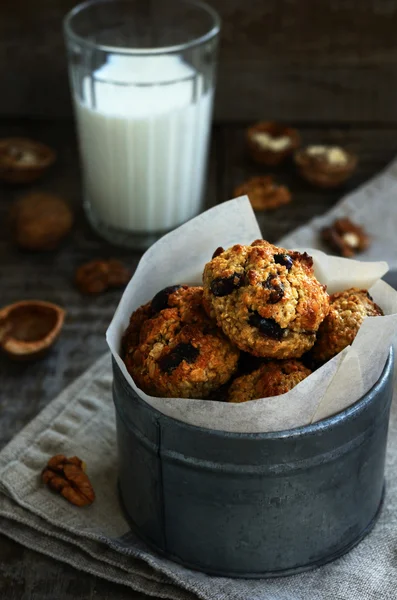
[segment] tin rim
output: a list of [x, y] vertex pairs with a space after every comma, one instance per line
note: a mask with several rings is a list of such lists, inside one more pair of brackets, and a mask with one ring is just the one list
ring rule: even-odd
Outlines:
[[128, 394], [132, 394], [134, 399], [146, 407], [155, 415], [159, 415], [165, 422], [169, 421], [194, 431], [202, 432], [216, 437], [236, 439], [279, 439], [292, 438], [299, 439], [324, 431], [328, 431], [344, 422], [354, 418], [366, 410], [367, 407], [376, 401], [378, 391], [384, 383], [393, 367], [394, 361], [394, 350], [391, 346], [388, 356], [381, 374], [373, 386], [358, 400], [353, 404], [342, 411], [315, 423], [300, 427], [272, 432], [251, 433], [237, 432], [230, 432], [222, 430], [218, 430], [192, 425], [168, 416], [162, 413], [147, 403], [134, 392], [128, 384], [121, 370], [113, 359], [114, 368], [118, 369], [121, 377], [122, 385]]

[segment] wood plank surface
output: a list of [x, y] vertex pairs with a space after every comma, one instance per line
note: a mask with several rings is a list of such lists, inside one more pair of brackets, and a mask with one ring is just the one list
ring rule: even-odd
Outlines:
[[[122, 258], [133, 268], [139, 260], [139, 254], [113, 247], [99, 238], [87, 225], [82, 209], [78, 157], [73, 127], [71, 121], [0, 120], [0, 136], [26, 135], [50, 144], [58, 151], [59, 160], [43, 182], [28, 188], [0, 186], [0, 306], [25, 298], [39, 298], [56, 302], [66, 307], [68, 314], [61, 338], [48, 357], [34, 363], [16, 364], [0, 356], [0, 447], [2, 447], [55, 396], [106, 351], [104, 333], [120, 297], [119, 290], [90, 299], [82, 296], [73, 286], [73, 276], [76, 265], [100, 256]], [[305, 142], [321, 142], [333, 141], [345, 144], [358, 152], [361, 160], [357, 173], [344, 190], [333, 192], [317, 191], [298, 179], [291, 163], [277, 170], [278, 178], [289, 184], [295, 198], [291, 204], [273, 212], [258, 215], [263, 235], [272, 241], [313, 217], [326, 211], [339, 199], [341, 193], [362, 183], [386, 165], [397, 151], [397, 128], [364, 128], [322, 125], [310, 126], [306, 124], [300, 128]], [[0, 598], [7, 600], [122, 600], [143, 598], [127, 589], [96, 578], [36, 553], [0, 536]], [[13, 244], [6, 215], [14, 199], [32, 189], [51, 191], [67, 198], [75, 210], [76, 222], [71, 236], [58, 252], [49, 254], [20, 252]], [[265, 173], [266, 169], [255, 166], [247, 157], [244, 148], [244, 126], [225, 126], [214, 128], [207, 202], [207, 207], [232, 197], [234, 187], [248, 176]]]
[[[222, 19], [222, 31], [215, 119], [225, 122], [264, 118], [287, 120], [326, 121], [365, 123], [397, 123], [397, 0], [335, 0], [324, 2], [315, 0], [207, 0], [219, 13]], [[0, 73], [1, 79], [0, 116], [64, 117], [72, 114], [68, 83], [66, 57], [62, 32], [62, 18], [77, 2], [72, 0], [4, 0], [0, 5]]]

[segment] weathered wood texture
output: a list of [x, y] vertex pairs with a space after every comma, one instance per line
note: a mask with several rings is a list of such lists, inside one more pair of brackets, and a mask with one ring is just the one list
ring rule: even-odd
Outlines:
[[[86, 224], [81, 207], [79, 170], [74, 132], [70, 122], [0, 121], [0, 136], [23, 134], [47, 142], [59, 152], [59, 161], [42, 183], [36, 185], [33, 189], [53, 191], [69, 199], [75, 210], [76, 222], [72, 235], [58, 252], [49, 254], [20, 252], [13, 245], [7, 225], [7, 212], [15, 198], [26, 190], [0, 186], [0, 306], [25, 298], [39, 298], [60, 303], [66, 307], [68, 314], [61, 338], [48, 357], [35, 363], [15, 364], [0, 356], [0, 449], [56, 395], [106, 350], [104, 333], [119, 299], [120, 291], [111, 292], [95, 298], [82, 297], [73, 286], [74, 268], [82, 262], [97, 257], [120, 257], [134, 267], [140, 255], [112, 247], [94, 234]], [[343, 191], [319, 192], [298, 179], [291, 164], [277, 170], [279, 179], [288, 183], [294, 195], [292, 205], [259, 216], [263, 236], [273, 241], [285, 233], [330, 208], [339, 198], [342, 192], [357, 186], [385, 166], [397, 151], [397, 129], [335, 128], [331, 130], [318, 126], [302, 131], [305, 142], [340, 141], [359, 152], [361, 162], [357, 173]], [[102, 581], [26, 549], [0, 535], [0, 598], [7, 600], [122, 600], [143, 598], [128, 589]], [[207, 205], [231, 198], [234, 187], [250, 175], [264, 173], [266, 169], [255, 166], [245, 156], [243, 141], [244, 127], [216, 127], [214, 131]], [[214, 248], [219, 244], [214, 239]]]
[[[285, 120], [389, 123], [397, 120], [397, 0], [240, 0], [208, 0], [220, 13], [223, 23], [216, 108], [217, 121], [238, 121], [271, 117]], [[62, 16], [78, 2], [71, 0], [4, 0], [0, 5], [0, 74], [1, 80], [0, 115], [57, 117], [71, 114], [65, 55], [61, 29]]]

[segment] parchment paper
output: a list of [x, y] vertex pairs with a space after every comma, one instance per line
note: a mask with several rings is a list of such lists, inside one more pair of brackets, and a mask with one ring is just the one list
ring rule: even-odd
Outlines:
[[395, 160], [376, 176], [345, 196], [326, 213], [313, 219], [309, 222], [283, 237], [279, 242], [281, 246], [288, 248], [294, 246], [306, 246], [327, 252], [327, 248], [323, 243], [319, 234], [322, 227], [330, 225], [336, 218], [347, 217], [356, 223], [362, 225], [371, 237], [371, 245], [360, 254], [360, 260], [369, 261], [387, 260], [390, 271], [397, 271], [397, 249], [396, 230], [397, 224], [396, 209], [397, 187], [397, 160]]
[[166, 415], [193, 425], [225, 431], [250, 433], [281, 430], [302, 426], [336, 413], [358, 400], [376, 381], [382, 370], [397, 327], [397, 292], [380, 280], [389, 267], [385, 262], [368, 263], [328, 256], [321, 251], [301, 248], [313, 256], [316, 275], [321, 282], [327, 285], [330, 293], [352, 287], [370, 288], [375, 300], [382, 308], [387, 316], [366, 318], [352, 345], [324, 365], [289, 392], [279, 396], [237, 404], [195, 399], [157, 398], [147, 395], [138, 388], [127, 371], [119, 353], [121, 339], [133, 310], [153, 297], [160, 289], [173, 284], [201, 284], [204, 265], [210, 260], [213, 252], [218, 246], [229, 247], [236, 243], [248, 244], [262, 236], [247, 196], [214, 207], [162, 238], [148, 250], [142, 258], [134, 275], [126, 289], [107, 332], [107, 342], [116, 361], [130, 385], [142, 399]]

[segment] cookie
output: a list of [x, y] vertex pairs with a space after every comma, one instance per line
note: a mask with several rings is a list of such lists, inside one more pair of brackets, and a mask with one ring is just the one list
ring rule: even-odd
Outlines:
[[234, 194], [235, 197], [247, 195], [254, 210], [261, 211], [272, 210], [291, 202], [291, 194], [289, 190], [286, 186], [280, 185], [274, 181], [272, 176], [257, 176], [249, 179], [235, 189]]
[[246, 375], [236, 378], [230, 387], [227, 401], [233, 403], [239, 403], [261, 398], [275, 396], [286, 393], [311, 374], [311, 371], [307, 368], [298, 360], [291, 359], [280, 361], [270, 361], [264, 364], [258, 369]]
[[124, 356], [128, 350], [130, 354], [139, 342], [140, 331], [144, 322], [166, 308], [183, 306], [188, 307], [190, 311], [197, 311], [199, 319], [202, 312], [201, 298], [196, 298], [196, 288], [185, 285], [169, 286], [161, 290], [155, 295], [151, 301], [140, 307], [132, 313], [128, 327], [125, 332], [122, 341], [122, 352]]
[[203, 276], [204, 294], [204, 305], [209, 316], [215, 319], [227, 337], [242, 350], [255, 356], [284, 359], [289, 358], [298, 358], [313, 346], [318, 328], [328, 312], [329, 298], [324, 286], [318, 282], [314, 275], [312, 258], [306, 254], [279, 248], [263, 240], [257, 240], [249, 246], [236, 245], [222, 252], [218, 249], [215, 256], [205, 267]]
[[367, 290], [356, 288], [350, 288], [350, 289], [330, 295], [330, 309], [328, 314], [319, 329], [316, 342], [311, 350], [310, 355], [316, 364], [323, 363], [330, 359], [352, 343], [362, 323], [366, 317], [383, 315], [381, 308], [376, 304], [373, 301]]
[[[142, 307], [132, 315], [130, 325], [124, 337], [124, 360], [128, 370], [139, 387], [145, 392], [151, 395], [161, 397], [206, 398], [230, 379], [237, 367], [239, 352], [210, 318], [206, 314], [202, 305], [203, 291], [201, 287], [191, 287], [183, 286], [168, 293], [163, 291], [152, 300], [149, 314], [148, 304]], [[140, 329], [137, 341], [137, 329]]]

